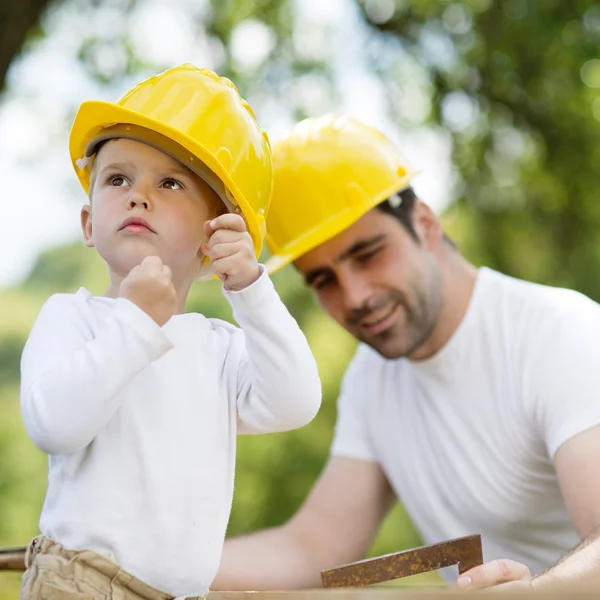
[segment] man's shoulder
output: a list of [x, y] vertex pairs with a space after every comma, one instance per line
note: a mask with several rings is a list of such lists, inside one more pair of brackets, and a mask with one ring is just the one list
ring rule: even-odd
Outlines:
[[496, 307], [528, 315], [536, 321], [540, 319], [557, 319], [570, 318], [577, 319], [584, 315], [600, 315], [600, 304], [583, 294], [575, 290], [536, 283], [512, 277], [486, 268], [484, 275], [487, 280], [487, 295]]
[[519, 358], [519, 364], [529, 364], [529, 358], [536, 361], [541, 357], [551, 354], [562, 355], [572, 353], [574, 348], [579, 345], [587, 346], [600, 336], [600, 305], [585, 295], [574, 290], [539, 284], [513, 278], [495, 272], [488, 273], [489, 283], [485, 300], [488, 304], [482, 306], [479, 322], [482, 331], [488, 335], [492, 333], [496, 341], [495, 348], [505, 348], [508, 353]]

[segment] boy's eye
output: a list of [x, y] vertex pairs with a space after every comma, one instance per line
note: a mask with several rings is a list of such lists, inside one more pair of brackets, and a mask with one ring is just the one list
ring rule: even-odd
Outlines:
[[164, 180], [161, 186], [167, 189], [174, 190], [184, 189], [181, 183], [175, 179], [170, 178], [165, 180]]
[[106, 179], [105, 184], [114, 187], [122, 187], [128, 183], [126, 178], [124, 176], [117, 174], [110, 174]]

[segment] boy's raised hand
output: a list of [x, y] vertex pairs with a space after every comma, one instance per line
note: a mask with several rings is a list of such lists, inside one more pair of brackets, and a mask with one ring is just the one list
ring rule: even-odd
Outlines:
[[123, 280], [120, 286], [119, 296], [128, 299], [145, 312], [161, 327], [171, 318], [177, 308], [177, 294], [172, 281], [172, 276], [170, 268], [164, 264], [158, 256], [148, 256], [139, 265], [135, 266]]
[[253, 242], [247, 230], [245, 221], [239, 214], [229, 213], [219, 216], [203, 225], [207, 241], [201, 248], [205, 255], [209, 256], [214, 273], [223, 281], [227, 290], [237, 291], [243, 289], [257, 280], [261, 275], [255, 255]]

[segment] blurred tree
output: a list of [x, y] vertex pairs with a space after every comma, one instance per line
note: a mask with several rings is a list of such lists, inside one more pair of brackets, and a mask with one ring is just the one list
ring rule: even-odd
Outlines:
[[371, 26], [370, 58], [386, 85], [394, 116], [405, 123], [404, 100], [413, 85], [407, 69], [406, 55], [418, 60], [420, 75], [424, 78], [426, 113], [423, 120], [443, 126], [453, 136], [456, 177], [455, 201], [446, 215], [450, 228], [456, 231], [467, 255], [507, 273], [538, 281], [574, 287], [600, 301], [600, 278], [596, 277], [600, 259], [600, 143], [600, 6], [593, 0], [537, 2], [533, 0], [461, 0], [432, 2], [393, 0], [363, 0], [360, 4], [365, 19]]
[[0, 91], [4, 86], [5, 75], [12, 61], [21, 50], [28, 33], [37, 26], [45, 8], [50, 4], [50, 0], [21, 0], [17, 2], [0, 2]]

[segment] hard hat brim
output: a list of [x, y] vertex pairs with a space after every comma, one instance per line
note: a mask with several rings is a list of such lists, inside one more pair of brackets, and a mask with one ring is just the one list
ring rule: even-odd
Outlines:
[[[415, 173], [407, 172], [405, 176], [388, 189], [383, 190], [380, 194], [371, 198], [366, 202], [349, 207], [345, 210], [336, 214], [331, 218], [321, 222], [318, 226], [307, 231], [302, 237], [295, 239], [293, 243], [289, 244], [275, 253], [264, 263], [269, 274], [273, 274], [312, 250], [330, 240], [351, 226], [373, 208], [394, 194], [398, 193], [407, 188]], [[267, 230], [266, 242], [269, 247], [269, 235]]]

